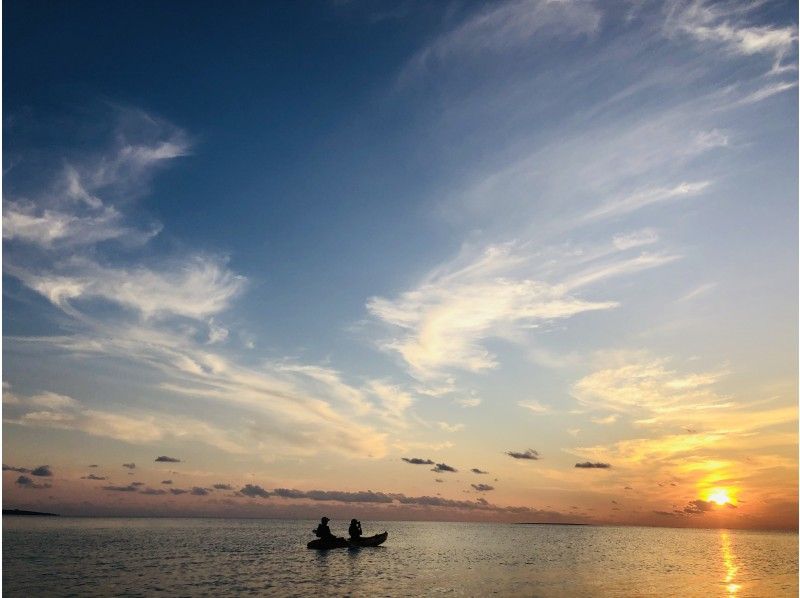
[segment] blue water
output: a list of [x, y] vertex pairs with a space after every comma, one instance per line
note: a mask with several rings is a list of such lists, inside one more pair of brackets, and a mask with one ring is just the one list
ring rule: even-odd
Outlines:
[[[363, 522], [366, 535], [388, 530], [389, 538], [383, 547], [354, 550], [312, 551], [305, 548], [315, 521], [180, 519], [103, 519], [3, 517], [3, 593], [8, 596], [93, 596], [126, 595], [234, 596], [239, 595], [313, 596], [329, 595], [376, 596], [720, 596], [798, 596], [798, 537], [795, 533], [608, 527], [534, 526], [495, 524], [407, 522]], [[332, 529], [344, 531], [347, 522], [332, 522]]]

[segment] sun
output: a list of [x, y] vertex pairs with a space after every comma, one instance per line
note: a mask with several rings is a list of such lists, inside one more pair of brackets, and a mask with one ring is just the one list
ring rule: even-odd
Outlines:
[[726, 489], [720, 488], [715, 488], [710, 491], [708, 495], [708, 501], [713, 502], [720, 506], [731, 502], [731, 498], [730, 498]]

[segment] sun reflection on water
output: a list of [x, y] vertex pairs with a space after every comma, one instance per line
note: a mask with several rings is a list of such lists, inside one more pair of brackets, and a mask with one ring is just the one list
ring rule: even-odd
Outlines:
[[734, 596], [740, 590], [741, 586], [735, 582], [735, 578], [738, 571], [738, 567], [735, 562], [735, 557], [731, 548], [730, 538], [728, 532], [722, 531], [720, 536], [721, 540], [722, 556], [726, 573], [724, 581], [727, 592], [729, 596]]

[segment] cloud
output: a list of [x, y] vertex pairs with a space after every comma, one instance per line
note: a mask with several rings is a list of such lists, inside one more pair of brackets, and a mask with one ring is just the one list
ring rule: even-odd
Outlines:
[[484, 471], [477, 468], [472, 468], [470, 471], [476, 474], [486, 474], [490, 473], [488, 471]]
[[722, 3], [701, 2], [680, 2], [673, 5], [668, 12], [665, 28], [668, 35], [685, 34], [699, 42], [708, 45], [716, 45], [731, 57], [764, 54], [771, 55], [778, 66], [784, 56], [794, 49], [797, 38], [797, 25], [780, 26], [774, 25], [756, 25], [748, 22], [748, 14], [757, 4]]
[[472, 488], [473, 488], [477, 491], [481, 492], [485, 492], [494, 490], [493, 486], [481, 483], [482, 484], [471, 484]]
[[162, 479], [161, 484], [170, 485], [174, 482], [171, 480], [163, 480]]
[[606, 469], [611, 468], [611, 464], [600, 462], [591, 462], [588, 461], [584, 462], [580, 462], [575, 464], [574, 468], [590, 469], [594, 468], [595, 469]]
[[701, 514], [713, 510], [715, 505], [712, 501], [705, 501], [700, 499], [696, 499], [688, 503], [686, 507], [684, 507], [683, 512], [692, 515], [697, 514]]
[[458, 424], [450, 424], [446, 422], [437, 422], [437, 424], [441, 430], [451, 433], [461, 431], [465, 428], [465, 425], [460, 423]]
[[605, 417], [594, 417], [590, 419], [594, 423], [602, 425], [608, 425], [612, 424], [616, 422], [618, 418], [618, 414], [612, 414]]
[[124, 486], [113, 485], [103, 486], [102, 489], [107, 491], [120, 492], [138, 492], [138, 486], [133, 484], [128, 485]]
[[46, 483], [42, 484], [37, 483], [27, 476], [21, 474], [17, 479], [15, 483], [21, 487], [25, 488], [36, 489], [46, 489], [52, 487], [50, 483]]
[[[27, 412], [16, 418], [6, 418], [4, 422], [26, 426], [51, 428], [81, 431], [92, 435], [107, 437], [139, 444], [155, 443], [168, 438], [175, 438], [200, 441], [227, 452], [241, 454], [246, 450], [233, 441], [230, 434], [203, 422], [187, 417], [161, 415], [157, 417], [149, 413], [115, 413], [87, 408], [77, 400], [53, 393], [46, 393], [30, 398], [20, 397], [20, 406], [27, 408]], [[49, 408], [45, 409], [35, 408], [42, 405], [39, 399], [47, 395]], [[135, 470], [135, 463], [125, 463], [123, 467]], [[58, 401], [48, 400], [53, 396], [60, 397]]]
[[567, 2], [549, 2], [541, 0], [517, 0], [509, 2], [485, 6], [439, 36], [416, 53], [404, 67], [398, 79], [401, 84], [407, 84], [426, 74], [447, 73], [465, 62], [493, 55], [514, 55], [536, 42], [557, 41], [595, 32], [600, 24], [600, 13], [592, 5]]
[[263, 498], [269, 498], [269, 493], [260, 486], [256, 485], [246, 484], [239, 492], [243, 495], [249, 497], [254, 498], [258, 497]]
[[447, 369], [456, 369], [478, 372], [496, 367], [497, 360], [482, 344], [483, 339], [508, 336], [508, 330], [531, 328], [538, 323], [570, 317], [588, 311], [610, 309], [618, 305], [614, 302], [589, 302], [568, 295], [566, 287], [522, 276], [519, 269], [529, 263], [529, 257], [514, 250], [514, 245], [490, 245], [475, 260], [463, 256], [433, 271], [415, 288], [405, 292], [395, 299], [372, 297], [367, 301], [367, 308], [371, 315], [399, 332], [398, 336], [382, 343], [382, 347], [401, 356], [414, 376], [424, 379], [440, 375]]
[[410, 464], [419, 465], [433, 465], [435, 462], [429, 459], [413, 458], [402, 458], [402, 460]]
[[438, 463], [430, 470], [438, 473], [445, 472], [456, 472], [458, 470], [444, 463]]
[[41, 465], [30, 471], [31, 475], [41, 477], [51, 477], [54, 475], [50, 469], [49, 465]]
[[139, 481], [135, 481], [130, 484], [133, 486], [143, 486], [144, 484], [144, 483]]
[[475, 407], [479, 406], [482, 402], [480, 398], [473, 397], [457, 399], [456, 398], [455, 402], [462, 407]]
[[712, 184], [709, 180], [701, 181], [684, 182], [672, 187], [658, 187], [644, 188], [636, 191], [631, 194], [611, 200], [588, 212], [584, 216], [585, 220], [597, 220], [625, 214], [639, 210], [650, 205], [689, 198], [701, 194]]
[[218, 484], [213, 484], [212, 488], [219, 490], [232, 490], [232, 488], [230, 485], [222, 483], [216, 483]]
[[208, 495], [210, 491], [206, 488], [194, 486], [190, 492], [190, 494], [197, 496], [203, 496]]
[[95, 464], [91, 464], [87, 466], [90, 468], [96, 468], [100, 466], [96, 464]]
[[656, 243], [660, 238], [654, 229], [646, 228], [641, 230], [622, 234], [618, 234], [613, 237], [613, 243], [616, 248], [622, 251], [641, 246]]
[[123, 463], [122, 466], [123, 467], [130, 469], [135, 469], [136, 467], [135, 463]]
[[160, 456], [155, 459], [155, 463], [156, 462], [181, 463], [181, 460], [176, 458], [165, 456]]
[[26, 268], [13, 268], [9, 271], [27, 286], [45, 297], [68, 314], [77, 314], [74, 302], [92, 299], [103, 299], [135, 312], [145, 319], [155, 319], [171, 316], [180, 316], [195, 319], [202, 319], [227, 309], [232, 299], [244, 289], [245, 279], [228, 271], [222, 259], [205, 256], [193, 256], [171, 268], [163, 267], [157, 270], [141, 266], [130, 268], [104, 266], [85, 258], [74, 258], [64, 265], [59, 272], [36, 272]]
[[277, 488], [271, 493], [278, 497], [293, 499], [305, 499], [317, 501], [334, 501], [350, 503], [391, 503], [393, 499], [392, 495], [379, 492], [365, 491], [352, 492], [342, 491], [328, 491], [316, 490], [304, 491], [281, 488]]
[[30, 469], [22, 467], [18, 467], [6, 465], [7, 464], [2, 464], [2, 470], [5, 471], [11, 471], [21, 473], [30, 473]]
[[541, 414], [548, 413], [551, 409], [547, 406], [542, 404], [537, 401], [533, 400], [527, 401], [521, 401], [517, 403], [517, 405], [530, 411], [536, 414]]
[[102, 476], [98, 476], [94, 474], [89, 474], [88, 476], [84, 476], [80, 479], [95, 480], [106, 480], [107, 478]]
[[163, 489], [159, 489], [147, 488], [140, 491], [140, 494], [149, 495], [163, 495], [167, 494], [167, 491]]
[[182, 489], [178, 488], [170, 488], [169, 491], [172, 495], [180, 495], [189, 493], [189, 490]]
[[539, 460], [540, 458], [538, 451], [532, 449], [528, 449], [523, 452], [507, 451], [505, 454], [515, 459], [530, 460]]

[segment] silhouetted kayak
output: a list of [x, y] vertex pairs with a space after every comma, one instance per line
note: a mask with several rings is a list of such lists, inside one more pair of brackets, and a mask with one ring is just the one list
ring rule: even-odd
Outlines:
[[380, 545], [388, 538], [388, 532], [381, 533], [370, 537], [364, 537], [357, 539], [351, 539], [339, 538], [331, 539], [319, 539], [311, 541], [307, 544], [307, 548], [312, 549], [329, 549], [355, 547], [371, 547]]

